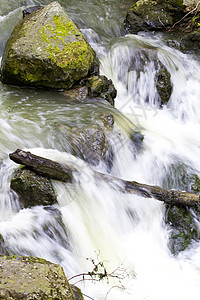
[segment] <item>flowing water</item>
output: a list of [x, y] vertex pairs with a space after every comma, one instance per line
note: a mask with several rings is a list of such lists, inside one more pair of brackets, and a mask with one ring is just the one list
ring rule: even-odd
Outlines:
[[[78, 285], [86, 296], [96, 300], [106, 299], [163, 300], [198, 300], [200, 293], [200, 245], [196, 242], [189, 248], [175, 257], [170, 252], [168, 246], [170, 230], [164, 223], [165, 205], [158, 201], [133, 195], [123, 195], [106, 182], [96, 177], [93, 168], [69, 153], [64, 153], [57, 136], [54, 123], [60, 122], [80, 127], [89, 124], [102, 113], [108, 112], [113, 114], [115, 119], [114, 131], [109, 137], [114, 149], [114, 159], [111, 174], [121, 178], [135, 180], [142, 183], [162, 185], [166, 182], [166, 178], [170, 176], [171, 180], [167, 187], [172, 188], [179, 188], [171, 167], [182, 163], [196, 174], [200, 173], [200, 111], [199, 107], [200, 91], [200, 69], [198, 58], [183, 54], [177, 50], [167, 47], [160, 36], [124, 35], [123, 22], [125, 13], [132, 1], [99, 1], [91, 0], [83, 1], [61, 0], [60, 3], [79, 26], [95, 50], [101, 62], [101, 72], [113, 80], [118, 93], [115, 103], [116, 109], [104, 102], [95, 99], [84, 102], [71, 101], [61, 94], [49, 91], [0, 85], [0, 154], [1, 162], [0, 177], [0, 231], [10, 252], [16, 254], [38, 256], [62, 265], [68, 278], [75, 277], [69, 281]], [[18, 148], [27, 149], [34, 153], [61, 162], [71, 164], [80, 170], [80, 178], [75, 178], [76, 184], [66, 184], [54, 181], [53, 183], [58, 196], [58, 204], [51, 207], [36, 206], [30, 209], [22, 209], [18, 197], [10, 189], [10, 179], [17, 165], [8, 159], [8, 154]], [[15, 24], [20, 20], [22, 10], [26, 5], [47, 4], [51, 1], [42, 1], [0, 0], [0, 55], [2, 55], [5, 44]], [[167, 68], [171, 75], [173, 90], [169, 102], [161, 108], [159, 96], [156, 87], [156, 70], [155, 59], [148, 59], [141, 69], [143, 50], [148, 51]], [[77, 275], [93, 270], [96, 264], [103, 273], [100, 262], [103, 262], [109, 275], [107, 279], [97, 280]], [[145, 135], [142, 147], [139, 151], [133, 149], [130, 138], [134, 129]], [[94, 168], [99, 171], [106, 172], [106, 167], [102, 164]]]

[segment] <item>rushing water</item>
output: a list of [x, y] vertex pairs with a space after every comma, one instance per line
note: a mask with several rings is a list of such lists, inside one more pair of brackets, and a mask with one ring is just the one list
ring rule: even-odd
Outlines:
[[[54, 123], [59, 122], [81, 127], [90, 123], [103, 112], [113, 113], [115, 120], [114, 132], [110, 137], [114, 152], [114, 160], [111, 174], [126, 179], [135, 180], [142, 183], [162, 185], [167, 176], [173, 177], [171, 166], [181, 162], [198, 174], [200, 170], [200, 111], [199, 107], [200, 91], [200, 68], [197, 60], [165, 45], [161, 38], [153, 36], [149, 37], [131, 35], [123, 36], [123, 20], [126, 10], [132, 1], [97, 1], [93, 0], [83, 1], [61, 0], [60, 4], [64, 6], [69, 14], [80, 27], [101, 60], [101, 72], [113, 80], [118, 92], [115, 109], [108, 104], [94, 99], [85, 103], [71, 101], [62, 95], [54, 92], [0, 85], [0, 154], [1, 162], [0, 177], [0, 232], [3, 236], [10, 252], [16, 254], [38, 256], [62, 265], [68, 278], [90, 271], [95, 267], [92, 261], [103, 262], [110, 277], [101, 281], [87, 280], [79, 282], [83, 277], [76, 277], [69, 283], [77, 283], [85, 294], [96, 300], [106, 299], [163, 300], [198, 300], [200, 293], [200, 245], [196, 243], [176, 257], [172, 256], [168, 248], [170, 229], [164, 224], [165, 204], [153, 199], [146, 199], [133, 195], [123, 195], [107, 183], [95, 176], [92, 168], [78, 158], [63, 152], [56, 133]], [[75, 179], [78, 184], [53, 183], [58, 196], [58, 205], [46, 207], [37, 206], [31, 209], [21, 209], [18, 198], [10, 189], [10, 179], [17, 165], [8, 159], [8, 154], [18, 148], [29, 149], [33, 153], [75, 166], [80, 170], [81, 176]], [[2, 55], [6, 41], [14, 25], [21, 17], [21, 11], [24, 6], [36, 4], [46, 4], [51, 1], [40, 1], [0, 0], [0, 54]], [[153, 60], [149, 60], [141, 71], [140, 59], [137, 54], [143, 49], [150, 49], [165, 66], [170, 73], [173, 89], [170, 101], [161, 108], [155, 82], [156, 68]], [[144, 135], [143, 148], [137, 153], [133, 150], [129, 137], [135, 128]], [[106, 167], [102, 164], [95, 168], [99, 171], [106, 172]], [[130, 68], [134, 58], [139, 69]], [[179, 187], [173, 179], [169, 188]]]

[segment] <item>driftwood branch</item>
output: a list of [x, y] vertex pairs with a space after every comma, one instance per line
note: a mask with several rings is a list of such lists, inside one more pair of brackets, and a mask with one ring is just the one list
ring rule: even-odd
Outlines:
[[[139, 195], [148, 198], [154, 198], [169, 204], [184, 205], [194, 205], [200, 201], [199, 195], [186, 192], [165, 189], [158, 186], [155, 186], [143, 184], [133, 181], [128, 181], [114, 177], [110, 175], [102, 174], [96, 171], [96, 176], [104, 180], [113, 186], [113, 188], [117, 189], [124, 193], [138, 194]], [[9, 155], [10, 159], [19, 164], [24, 165], [28, 168], [32, 170], [36, 173], [43, 176], [65, 182], [73, 182], [73, 172], [80, 172], [74, 168], [64, 165], [42, 157], [34, 155], [28, 152], [18, 149]]]
[[14, 161], [15, 163], [20, 164], [25, 166], [29, 169], [40, 175], [57, 180], [65, 182], [71, 182], [73, 179], [73, 169], [54, 161], [41, 157], [19, 149], [16, 150], [16, 151], [10, 154], [9, 155], [10, 159]]

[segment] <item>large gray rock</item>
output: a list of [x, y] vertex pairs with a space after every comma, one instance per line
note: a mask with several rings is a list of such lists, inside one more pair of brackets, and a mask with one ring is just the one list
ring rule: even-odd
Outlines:
[[83, 37], [80, 31], [67, 15], [58, 2], [53, 2], [46, 6], [32, 13], [23, 19], [20, 23], [16, 25], [6, 47], [2, 62], [2, 82], [10, 84], [32, 86], [39, 86], [55, 88], [70, 88], [76, 82], [87, 75], [94, 66], [95, 55], [91, 47]]
[[52, 263], [40, 258], [22, 257], [17, 256], [13, 257], [5, 256], [0, 256], [0, 299], [19, 300], [17, 299], [30, 300], [34, 299], [40, 300], [51, 299], [74, 300], [76, 299], [70, 286], [66, 278], [63, 270], [61, 266]]
[[52, 185], [49, 179], [42, 176], [38, 175], [34, 172], [30, 170], [25, 168], [20, 168], [22, 169], [17, 170], [11, 180], [11, 188], [18, 194], [20, 201], [23, 205], [25, 208], [40, 205], [46, 206], [47, 205], [51, 205], [57, 202], [56, 194], [55, 193]]

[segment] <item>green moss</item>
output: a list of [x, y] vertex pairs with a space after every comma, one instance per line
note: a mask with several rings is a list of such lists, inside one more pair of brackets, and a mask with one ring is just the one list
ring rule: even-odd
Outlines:
[[8, 299], [8, 294], [11, 299], [58, 299], [74, 300], [75, 298], [62, 269], [60, 266], [44, 260], [39, 258], [27, 257], [16, 256], [12, 257], [5, 256], [1, 256], [0, 259], [1, 266], [0, 273], [1, 280], [0, 283], [0, 299]]
[[44, 86], [56, 88], [70, 88], [76, 82], [87, 75], [94, 65], [94, 52], [82, 35], [80, 31], [67, 15], [57, 1], [52, 3], [28, 16], [16, 26], [8, 42], [2, 63], [2, 76], [3, 82], [14, 84], [38, 86]]
[[[66, 68], [75, 69], [84, 66], [89, 61], [90, 65], [92, 62], [89, 55], [91, 51], [88, 47], [87, 43], [85, 41], [80, 32], [76, 27], [69, 19], [69, 23], [60, 16], [55, 15], [53, 19], [55, 26], [47, 25], [40, 29], [40, 33], [42, 41], [46, 42], [47, 50], [49, 54], [49, 58], [52, 62], [57, 64], [63, 68], [68, 67]], [[73, 35], [77, 38], [73, 40], [75, 41], [71, 41], [71, 36]]]

